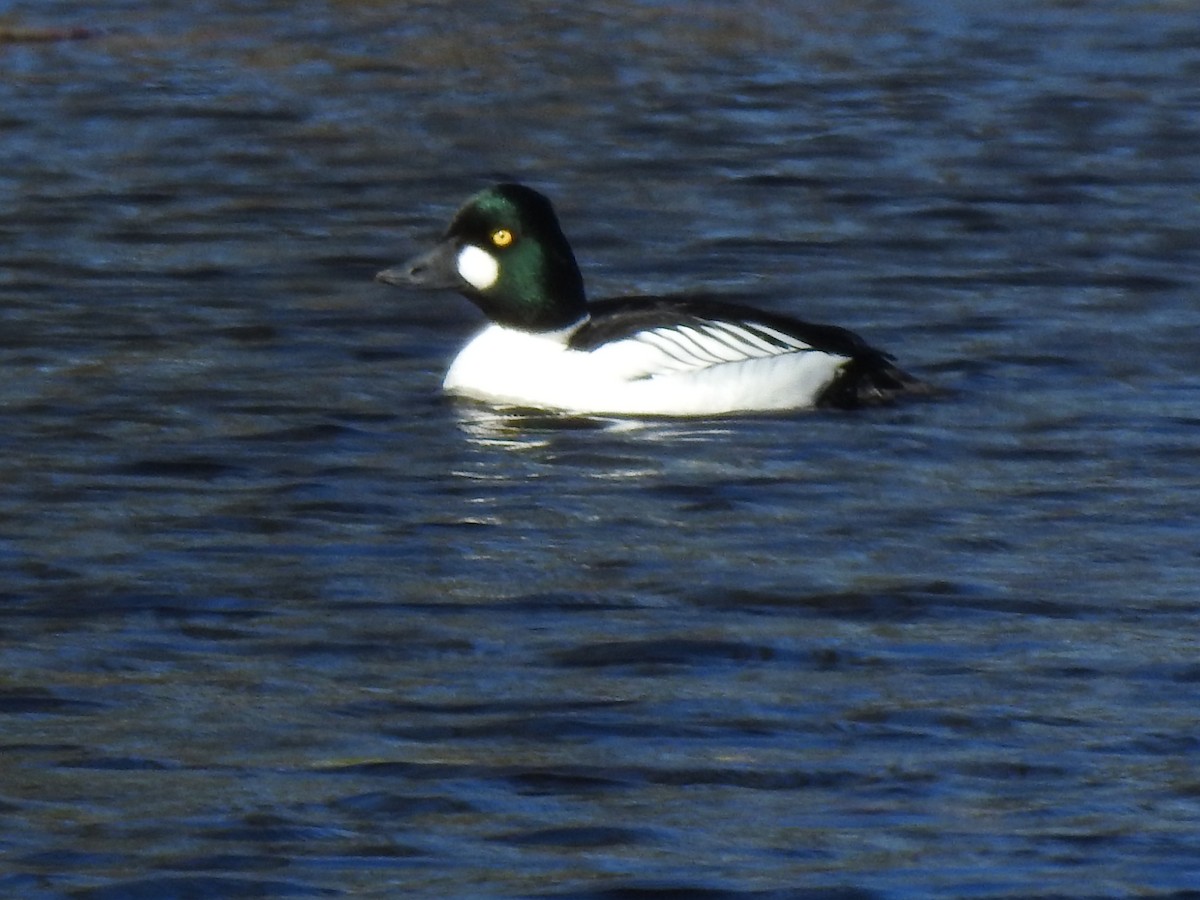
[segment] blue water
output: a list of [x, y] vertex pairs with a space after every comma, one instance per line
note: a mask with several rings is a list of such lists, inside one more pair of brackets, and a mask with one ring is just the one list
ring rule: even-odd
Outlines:
[[[1196, 332], [1200, 321], [1200, 21], [1184, 3], [640, 3], [467, 5], [213, 0], [92, 5], [0, 2], [0, 896], [17, 898], [376, 897], [716, 898], [1185, 897], [1200, 889], [1200, 656], [1200, 414]], [[428, 245], [463, 198], [497, 178], [522, 179], [553, 196], [593, 294], [698, 289], [855, 330], [941, 389], [937, 398], [869, 412], [642, 423], [508, 414], [447, 402], [437, 391], [447, 361], [481, 320], [461, 297], [400, 292], [371, 282], [373, 272]]]

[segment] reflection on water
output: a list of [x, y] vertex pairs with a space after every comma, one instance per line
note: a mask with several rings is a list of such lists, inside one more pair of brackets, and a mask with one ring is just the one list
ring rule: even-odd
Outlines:
[[[1, 895], [14, 897], [355, 896], [1181, 896], [1196, 885], [1195, 689], [1197, 381], [1191, 344], [1200, 271], [1194, 15], [1180, 4], [741, 4], [453, 4], [204, 2], [0, 8], [0, 475]], [[370, 280], [379, 267], [429, 242], [459, 198], [500, 177], [526, 180], [553, 195], [593, 294], [706, 290], [859, 332], [947, 391], [934, 401], [858, 413], [643, 422], [484, 409], [438, 396], [445, 364], [480, 322], [461, 297], [387, 293]]]
[[455, 401], [459, 428], [471, 442], [481, 446], [515, 450], [528, 449], [547, 446], [555, 435], [565, 430], [637, 431], [643, 428], [644, 424], [635, 420], [588, 416], [559, 415], [531, 410], [509, 410], [468, 402]]
[[484, 404], [455, 399], [453, 405], [459, 428], [471, 443], [487, 448], [500, 448], [516, 451], [552, 447], [565, 433], [580, 432], [585, 440], [588, 432], [603, 432], [635, 446], [647, 442], [674, 444], [736, 437], [736, 421], [753, 421], [773, 418], [765, 415], [724, 420], [720, 418], [701, 420], [675, 419], [642, 419], [589, 415], [556, 414], [532, 410], [490, 407]]

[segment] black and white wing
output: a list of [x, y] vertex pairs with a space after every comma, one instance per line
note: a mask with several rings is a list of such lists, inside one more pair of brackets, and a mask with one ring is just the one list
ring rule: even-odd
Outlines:
[[815, 354], [828, 360], [830, 377], [815, 405], [853, 407], [880, 402], [914, 387], [918, 382], [894, 366], [887, 355], [871, 347], [851, 331], [833, 326], [812, 324], [743, 306], [708, 299], [640, 297], [601, 301], [591, 306], [591, 319], [570, 337], [571, 349], [602, 352], [625, 361], [630, 378], [651, 378], [690, 373], [757, 360]]

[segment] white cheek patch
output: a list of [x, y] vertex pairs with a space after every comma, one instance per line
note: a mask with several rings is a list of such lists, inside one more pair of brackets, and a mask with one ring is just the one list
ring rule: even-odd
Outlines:
[[500, 268], [499, 263], [496, 258], [489, 253], [474, 245], [467, 245], [459, 251], [456, 262], [458, 272], [471, 286], [480, 291], [485, 291], [494, 285], [498, 279]]

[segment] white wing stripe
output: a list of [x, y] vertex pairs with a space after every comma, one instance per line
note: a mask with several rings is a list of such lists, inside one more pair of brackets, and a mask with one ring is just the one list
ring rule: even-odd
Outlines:
[[780, 348], [769, 343], [753, 333], [740, 328], [729, 323], [719, 322], [715, 322], [704, 325], [705, 330], [744, 356], [758, 358], [775, 355], [780, 352]]
[[706, 364], [704, 361], [698, 360], [677, 342], [669, 339], [667, 335], [658, 330], [637, 333], [633, 339], [650, 345], [660, 352], [665, 358], [664, 363], [666, 367], [681, 371], [696, 368]]
[[706, 320], [695, 324], [683, 324], [653, 328], [633, 334], [628, 340], [653, 348], [659, 358], [652, 364], [648, 359], [644, 377], [652, 376], [656, 372], [662, 374], [700, 370], [722, 365], [805, 352], [813, 349], [809, 344], [781, 330], [753, 321]]
[[668, 330], [672, 336], [677, 335], [681, 341], [686, 341], [698, 351], [694, 354], [700, 359], [709, 363], [717, 363], [729, 361], [726, 357], [719, 353], [719, 344], [715, 344], [710, 338], [690, 326], [683, 325]]
[[683, 328], [658, 328], [643, 333], [638, 337], [657, 338], [653, 343], [675, 358], [693, 367], [702, 367], [726, 361], [713, 354]]
[[772, 339], [782, 346], [789, 347], [799, 350], [808, 350], [813, 349], [810, 345], [793, 336], [765, 325], [756, 322], [754, 323], [744, 323], [743, 327], [751, 328], [755, 331]]
[[708, 352], [722, 362], [736, 362], [747, 358], [747, 348], [743, 345], [735, 343], [710, 325], [706, 324], [697, 328], [689, 326], [680, 329], [698, 343], [702, 342]]

